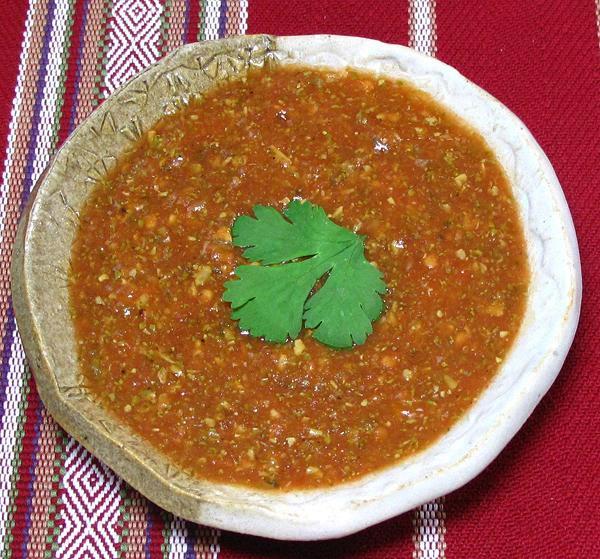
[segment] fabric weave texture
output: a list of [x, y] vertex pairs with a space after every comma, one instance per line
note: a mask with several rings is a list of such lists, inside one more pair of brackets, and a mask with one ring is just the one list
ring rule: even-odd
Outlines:
[[[450, 0], [319, 0], [10, 0], [0, 14], [0, 171], [2, 175], [0, 194], [0, 548], [1, 558], [272, 558], [280, 557], [378, 559], [403, 558], [598, 558], [597, 536], [600, 531], [599, 437], [600, 429], [600, 259], [595, 237], [600, 231], [600, 3], [594, 0]], [[546, 152], [557, 173], [573, 215], [580, 245], [585, 296], [578, 333], [560, 376], [518, 435], [483, 473], [460, 490], [410, 512], [342, 540], [303, 543], [279, 542], [223, 532], [183, 521], [148, 502], [61, 430], [41, 405], [24, 353], [12, 310], [9, 275], [10, 253], [19, 217], [37, 178], [68, 134], [121, 83], [181, 44], [243, 33], [304, 34], [327, 33], [362, 36], [407, 45], [447, 62], [507, 105], [525, 122]]]

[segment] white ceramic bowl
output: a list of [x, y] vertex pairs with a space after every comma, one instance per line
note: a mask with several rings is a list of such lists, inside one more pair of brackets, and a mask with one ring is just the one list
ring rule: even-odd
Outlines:
[[[168, 510], [194, 521], [229, 530], [281, 539], [321, 539], [346, 535], [389, 518], [460, 487], [484, 469], [516, 433], [557, 376], [572, 341], [580, 312], [581, 276], [576, 236], [564, 195], [550, 163], [523, 123], [498, 101], [445, 64], [404, 47], [360, 38], [322, 35], [298, 37], [256, 36], [185, 46], [126, 84], [89, 118], [65, 144], [41, 180], [20, 227], [13, 265], [13, 288], [18, 322], [42, 398], [51, 412], [66, 429], [140, 491]], [[326, 489], [287, 492], [263, 491], [194, 480], [176, 469], [132, 433], [109, 417], [92, 401], [79, 375], [64, 283], [70, 249], [77, 223], [73, 216], [83, 204], [96, 177], [110, 167], [119, 153], [164, 112], [171, 111], [196, 91], [207, 88], [213, 80], [232, 75], [273, 56], [284, 62], [341, 68], [351, 66], [411, 82], [460, 116], [482, 134], [498, 157], [513, 188], [525, 232], [531, 276], [531, 283], [524, 323], [512, 349], [492, 383], [459, 422], [432, 446], [403, 462], [353, 482]]]

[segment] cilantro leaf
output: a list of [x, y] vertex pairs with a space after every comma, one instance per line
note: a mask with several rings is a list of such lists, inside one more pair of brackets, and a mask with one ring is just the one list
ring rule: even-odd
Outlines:
[[270, 341], [284, 342], [288, 337], [293, 339], [297, 337], [302, 327], [302, 318], [305, 301], [315, 282], [314, 276], [305, 272], [304, 262], [275, 266], [240, 266], [235, 270], [239, 280], [225, 283], [226, 291], [222, 299], [231, 303], [233, 309], [232, 318], [239, 321], [239, 327], [257, 337], [263, 337]]
[[287, 262], [298, 258], [336, 252], [342, 247], [359, 239], [358, 235], [330, 221], [322, 207], [294, 199], [287, 207], [281, 215], [275, 208], [258, 205], [253, 208], [256, 218], [241, 216], [234, 223], [232, 230], [233, 243], [237, 246], [247, 247], [243, 254], [248, 260], [266, 265]]
[[[381, 279], [381, 274], [377, 268], [365, 260], [362, 243], [346, 250], [332, 268], [324, 285], [306, 302], [304, 316], [306, 328], [314, 328], [313, 337], [325, 344], [337, 347], [350, 347], [352, 343], [363, 344], [372, 332], [371, 321], [379, 317], [383, 309], [383, 302], [380, 296], [385, 290], [385, 285]], [[352, 304], [340, 305], [340, 301], [348, 301]]]
[[[293, 200], [281, 215], [274, 207], [254, 206], [255, 217], [240, 216], [232, 227], [233, 244], [245, 248], [244, 257], [260, 265], [242, 265], [235, 269], [238, 279], [226, 282], [223, 300], [232, 303], [232, 318], [239, 321], [239, 327], [257, 337], [264, 337], [267, 341], [283, 342], [297, 337], [303, 325], [313, 329], [313, 337], [326, 345], [341, 348], [363, 343], [372, 331], [372, 322], [379, 317], [383, 309], [382, 295], [386, 288], [381, 272], [365, 259], [363, 237], [336, 224], [329, 219], [322, 208], [309, 202]], [[310, 296], [320, 278], [324, 280], [319, 289]]]

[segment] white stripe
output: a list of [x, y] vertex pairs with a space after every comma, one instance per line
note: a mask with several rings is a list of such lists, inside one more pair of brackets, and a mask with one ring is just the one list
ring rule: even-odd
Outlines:
[[33, 164], [32, 185], [34, 185], [48, 163], [54, 151], [56, 143], [56, 133], [58, 126], [56, 111], [59, 95], [63, 95], [61, 75], [66, 71], [62, 66], [68, 54], [64, 51], [68, 48], [66, 40], [70, 30], [69, 14], [70, 8], [66, 1], [56, 7], [54, 24], [51, 30], [48, 57], [46, 65], [47, 73], [42, 98]]
[[[413, 559], [444, 559], [446, 546], [445, 539], [445, 522], [444, 499], [443, 497], [419, 507], [413, 511], [413, 521], [414, 531], [413, 538], [415, 546], [413, 553]], [[430, 56], [435, 56], [437, 39], [436, 24], [436, 0], [409, 0], [409, 46], [414, 49]]]
[[219, 39], [219, 24], [221, 4], [221, 0], [206, 0], [205, 5], [205, 14], [204, 35], [203, 39], [208, 40], [214, 40]]
[[26, 74], [26, 70], [30, 55], [30, 50], [32, 35], [32, 29], [34, 22], [36, 12], [39, 8], [37, 2], [33, 1], [30, 5], [27, 16], [24, 37], [22, 44], [21, 59], [19, 66], [16, 89], [11, 112], [11, 120], [9, 126], [9, 131], [2, 183], [0, 187], [0, 240], [4, 240], [4, 233], [6, 225], [6, 207], [9, 197], [10, 182], [12, 178], [13, 164], [16, 148], [15, 144], [18, 131], [17, 126], [18, 120], [20, 116], [24, 99]]
[[6, 530], [8, 523], [8, 517], [11, 512], [9, 507], [15, 488], [11, 486], [11, 480], [16, 466], [17, 458], [16, 440], [18, 436], [19, 422], [19, 408], [23, 405], [23, 401], [26, 397], [25, 388], [28, 377], [25, 368], [25, 356], [17, 330], [15, 336], [10, 349], [9, 368], [7, 375], [7, 385], [6, 398], [4, 406], [4, 422], [0, 438], [0, 554], [7, 543], [6, 538]]
[[600, 48], [600, 0], [596, 0], [596, 16], [597, 30], [597, 34], [599, 46]]
[[430, 56], [435, 56], [436, 50], [436, 21], [435, 12], [436, 4], [435, 0], [409, 0], [409, 46], [414, 49]]
[[186, 540], [188, 533], [187, 525], [183, 519], [177, 517], [173, 517], [170, 523], [169, 550], [169, 559], [184, 559], [188, 548]]
[[444, 559], [446, 546], [445, 539], [445, 526], [444, 497], [442, 497], [424, 505], [415, 510], [413, 517], [414, 534], [413, 536], [415, 547], [413, 554], [413, 559]]
[[246, 34], [248, 27], [248, 0], [240, 0], [240, 23], [238, 31], [239, 34]]

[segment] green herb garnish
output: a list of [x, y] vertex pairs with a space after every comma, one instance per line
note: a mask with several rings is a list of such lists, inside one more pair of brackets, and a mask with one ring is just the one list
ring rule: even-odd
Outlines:
[[[313, 337], [330, 347], [343, 348], [363, 343], [372, 331], [372, 322], [379, 317], [383, 309], [382, 295], [386, 289], [381, 272], [364, 258], [364, 237], [338, 225], [329, 219], [322, 208], [309, 202], [294, 200], [286, 208], [282, 214], [272, 207], [258, 205], [253, 208], [256, 217], [242, 216], [235, 220], [232, 229], [233, 244], [246, 248], [243, 254], [247, 259], [258, 264], [238, 266], [235, 271], [239, 279], [226, 282], [223, 300], [231, 303], [234, 319], [239, 321], [240, 329], [268, 341], [279, 342], [297, 338], [302, 326], [313, 329]], [[311, 292], [322, 278], [320, 285], [311, 296]]]

